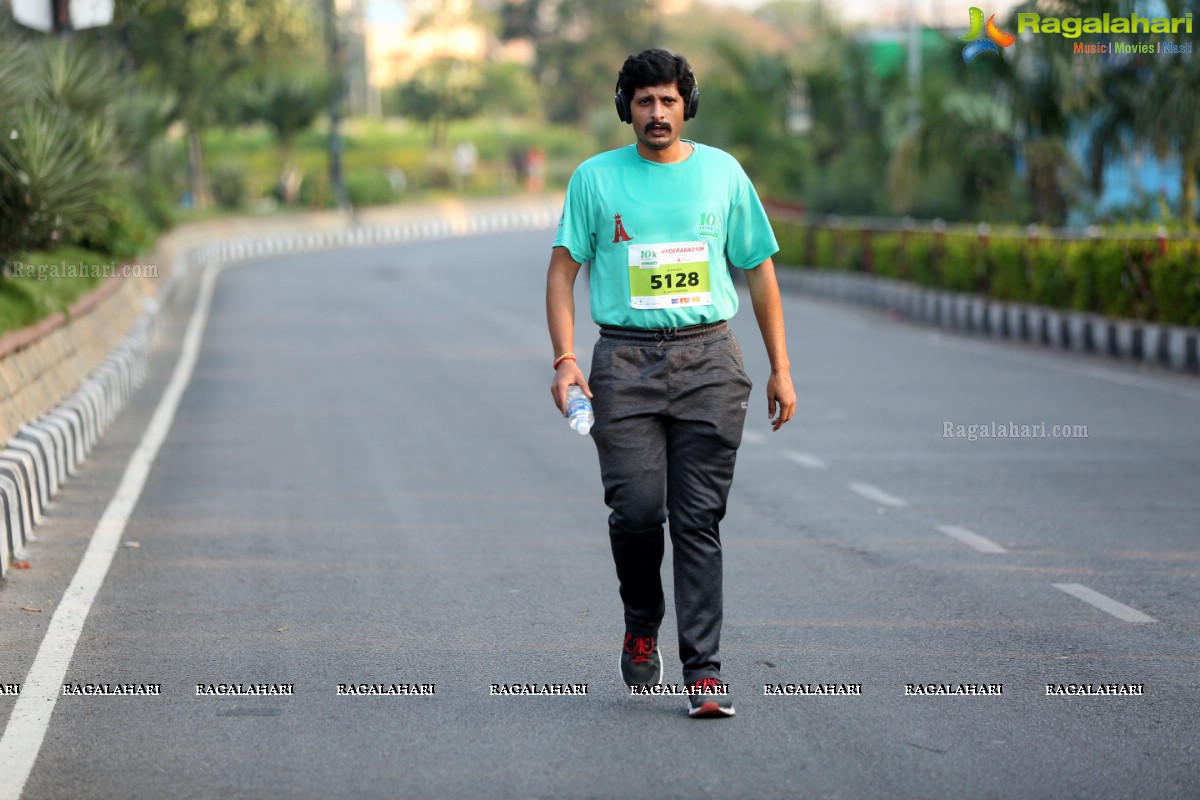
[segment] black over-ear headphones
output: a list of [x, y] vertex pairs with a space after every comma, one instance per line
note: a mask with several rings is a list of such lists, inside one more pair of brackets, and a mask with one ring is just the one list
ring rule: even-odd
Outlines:
[[[614, 99], [617, 113], [620, 120], [628, 124], [632, 124], [632, 115], [630, 105], [621, 88], [623, 72], [618, 77]], [[695, 82], [694, 74], [689, 68], [687, 73], [693, 82], [693, 88], [687, 100], [684, 111], [684, 121], [694, 118], [698, 110], [700, 95], [699, 89]]]

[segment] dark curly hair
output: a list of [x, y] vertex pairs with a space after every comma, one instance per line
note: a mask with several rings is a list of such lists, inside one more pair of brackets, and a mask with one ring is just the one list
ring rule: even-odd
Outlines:
[[617, 89], [625, 95], [627, 102], [632, 102], [635, 91], [640, 88], [670, 84], [677, 85], [681, 98], [688, 99], [696, 85], [696, 80], [686, 58], [662, 49], [655, 48], [645, 50], [638, 54], [629, 56], [625, 61], [618, 76]]

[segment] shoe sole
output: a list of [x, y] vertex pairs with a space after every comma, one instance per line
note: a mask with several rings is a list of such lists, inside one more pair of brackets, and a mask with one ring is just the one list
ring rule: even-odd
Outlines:
[[643, 686], [652, 686], [661, 685], [663, 676], [664, 668], [660, 650], [656, 647], [654, 653], [658, 656], [659, 666], [659, 671], [656, 678], [653, 683], [643, 684], [631, 684], [626, 681], [621, 665], [623, 653], [618, 655], [618, 673], [622, 681], [627, 687], [631, 688]]
[[696, 708], [689, 707], [688, 713], [690, 717], [697, 718], [721, 718], [734, 716], [736, 712], [733, 707], [723, 708], [716, 702], [709, 701]]

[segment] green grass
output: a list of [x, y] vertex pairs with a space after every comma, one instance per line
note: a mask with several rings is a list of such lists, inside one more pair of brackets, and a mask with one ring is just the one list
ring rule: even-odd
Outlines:
[[[451, 156], [457, 143], [473, 142], [478, 153], [476, 174], [469, 185], [455, 193], [488, 196], [512, 191], [515, 187], [511, 161], [512, 152], [538, 146], [546, 153], [545, 187], [562, 188], [577, 165], [599, 148], [592, 138], [571, 127], [533, 124], [526, 121], [481, 118], [450, 124], [443, 149], [433, 149], [429, 128], [396, 119], [354, 119], [343, 125], [343, 171], [353, 204], [359, 206], [427, 199], [455, 191]], [[271, 196], [282, 167], [281, 151], [268, 129], [261, 125], [230, 129], [215, 129], [204, 134], [203, 147], [207, 170], [234, 167], [245, 183], [246, 208], [258, 208]], [[328, 177], [328, 126], [323, 122], [296, 138], [294, 154], [305, 183], [296, 209], [331, 207], [333, 200]], [[406, 186], [403, 191], [393, 191], [387, 177], [397, 170], [403, 173]]]
[[[74, 247], [63, 247], [50, 251], [36, 252], [14, 259], [12, 274], [5, 274], [0, 280], [0, 334], [27, 327], [58, 311], [66, 312], [71, 304], [97, 286], [102, 279], [93, 268], [114, 266], [113, 258]], [[64, 277], [73, 264], [81, 277]]]

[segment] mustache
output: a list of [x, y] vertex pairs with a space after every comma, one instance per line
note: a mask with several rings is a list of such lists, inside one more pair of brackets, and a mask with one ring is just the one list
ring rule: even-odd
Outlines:
[[671, 132], [671, 126], [666, 123], [650, 123], [645, 126], [644, 131], [646, 134], [654, 130], [661, 130], [667, 132]]

